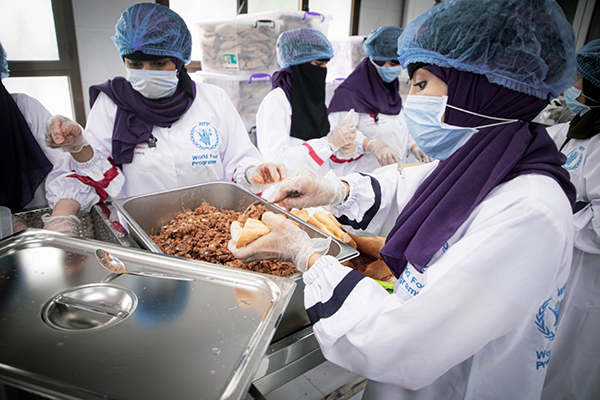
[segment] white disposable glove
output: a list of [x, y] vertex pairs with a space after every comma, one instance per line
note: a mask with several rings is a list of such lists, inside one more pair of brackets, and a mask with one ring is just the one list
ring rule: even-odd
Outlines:
[[77, 228], [81, 221], [78, 217], [74, 215], [62, 216], [50, 216], [50, 214], [45, 214], [41, 216], [43, 224], [44, 229], [62, 233], [67, 234], [72, 236], [76, 236]]
[[273, 184], [281, 181], [287, 178], [287, 171], [283, 164], [276, 164], [269, 162], [268, 163], [264, 163], [257, 166], [250, 167], [246, 172], [246, 180], [253, 185], [261, 189], [265, 189]]
[[83, 147], [90, 144], [91, 134], [84, 132], [83, 128], [76, 122], [70, 119], [60, 115], [55, 115], [48, 120], [45, 127], [45, 137], [46, 145], [51, 148], [61, 148], [64, 152], [77, 153], [81, 151]]
[[423, 153], [421, 149], [414, 145], [414, 147], [410, 151], [414, 154], [418, 161], [428, 163], [428, 162], [432, 162], [434, 159], [428, 156], [424, 153]]
[[341, 158], [348, 159], [350, 159], [356, 155], [357, 151], [357, 146], [355, 142], [352, 143], [348, 144], [347, 144], [339, 148], [336, 154]]
[[[342, 202], [347, 197], [347, 188], [337, 176], [330, 170], [323, 178], [308, 169], [302, 168], [286, 179], [280, 184], [270, 201], [277, 202], [282, 207], [287, 209], [298, 208], [298, 209], [319, 206], [332, 207]], [[298, 197], [288, 197], [293, 194]]]
[[266, 212], [262, 217], [262, 221], [271, 229], [270, 233], [259, 238], [244, 247], [237, 248], [233, 239], [228, 244], [228, 248], [234, 256], [244, 262], [248, 262], [263, 259], [275, 259], [292, 262], [299, 271], [303, 272], [307, 272], [309, 258], [316, 253], [323, 255], [328, 251], [331, 241], [331, 237], [323, 238], [315, 238], [311, 239], [306, 232], [302, 230], [289, 220], [280, 215], [276, 215], [271, 212]]
[[369, 139], [365, 147], [365, 153], [372, 153], [378, 160], [379, 164], [383, 166], [395, 163], [399, 163], [400, 160], [393, 149], [390, 146], [383, 142], [375, 139]]
[[350, 122], [344, 121], [338, 125], [331, 131], [330, 131], [326, 137], [330, 147], [334, 152], [343, 146], [349, 144], [353, 143], [356, 137], [357, 131], [356, 127]]

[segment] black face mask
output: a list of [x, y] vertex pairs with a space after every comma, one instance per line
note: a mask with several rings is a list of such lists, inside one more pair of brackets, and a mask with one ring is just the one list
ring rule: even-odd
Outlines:
[[292, 66], [292, 119], [290, 136], [305, 140], [316, 138], [320, 138], [328, 134], [330, 129], [325, 102], [325, 81], [327, 69], [313, 65], [309, 63]]

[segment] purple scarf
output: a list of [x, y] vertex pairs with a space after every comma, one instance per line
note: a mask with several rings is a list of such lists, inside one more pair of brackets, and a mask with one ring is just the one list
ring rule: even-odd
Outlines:
[[281, 88], [284, 92], [291, 105], [292, 103], [292, 65], [287, 67], [279, 70], [274, 73], [272, 79], [272, 90], [277, 88]]
[[[424, 67], [448, 84], [448, 104], [482, 114], [503, 118], [521, 119], [521, 122], [482, 129], [445, 161], [441, 161], [437, 167], [424, 181], [400, 214], [383, 247], [381, 255], [396, 277], [400, 276], [408, 261], [420, 272], [469, 216], [477, 205], [498, 185], [522, 174], [536, 173], [554, 178], [562, 188], [570, 202], [574, 205], [575, 189], [569, 179], [568, 172], [561, 167], [566, 157], [559, 152], [543, 126], [529, 122], [547, 105], [546, 101], [490, 83], [485, 76], [429, 65]], [[472, 127], [496, 122], [448, 108], [445, 122], [452, 125]]]
[[18, 106], [1, 81], [0, 82], [0, 134], [2, 138], [2, 144], [0, 152], [0, 167], [2, 171], [0, 175], [0, 205], [9, 207], [13, 213], [19, 212], [33, 199], [35, 191], [52, 169], [52, 165], [38, 144]]
[[399, 92], [399, 82], [397, 78], [392, 83], [387, 83], [382, 80], [377, 72], [376, 68], [368, 57], [362, 60], [348, 77], [336, 90], [328, 108], [329, 113], [335, 112], [348, 111], [353, 108], [356, 112], [370, 114], [398, 115], [402, 107], [402, 102]]
[[183, 79], [190, 79], [184, 69], [177, 65], [180, 72], [180, 83], [175, 94], [171, 97], [153, 100], [146, 98], [134, 89], [124, 77], [117, 77], [98, 85], [91, 86], [89, 90], [91, 108], [101, 92], [106, 94], [118, 107], [113, 128], [112, 147], [112, 156], [115, 164], [120, 165], [132, 162], [134, 150], [137, 144], [147, 142], [153, 137], [152, 132], [154, 125], [161, 127], [169, 127], [178, 120], [192, 106], [196, 93], [196, 86], [192, 83], [193, 96], [181, 89]]

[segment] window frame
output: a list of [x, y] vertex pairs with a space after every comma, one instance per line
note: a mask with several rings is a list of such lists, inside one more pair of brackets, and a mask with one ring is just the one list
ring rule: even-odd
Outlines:
[[86, 118], [82, 86], [80, 71], [73, 12], [71, 0], [51, 0], [59, 56], [59, 60], [55, 61], [8, 61], [11, 78], [16, 77], [36, 77], [59, 76], [67, 76], [69, 83], [69, 88], [74, 115], [77, 122], [85, 127]]

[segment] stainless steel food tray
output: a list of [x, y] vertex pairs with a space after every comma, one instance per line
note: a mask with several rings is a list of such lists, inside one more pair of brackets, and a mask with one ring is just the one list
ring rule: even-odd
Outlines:
[[[0, 241], [0, 344], [0, 381], [51, 398], [86, 399], [166, 399], [170, 398], [223, 399], [239, 399], [245, 396], [294, 289], [295, 283], [288, 279], [218, 266], [87, 239], [74, 238], [53, 232], [31, 228]], [[193, 281], [111, 274], [102, 267], [95, 257], [96, 249], [102, 249], [117, 257], [127, 266], [184, 277]]]
[[[113, 204], [122, 215], [128, 225], [129, 233], [138, 243], [141, 247], [157, 253], [163, 253], [149, 236], [158, 234], [161, 227], [172, 221], [178, 213], [198, 208], [202, 202], [206, 202], [215, 207], [237, 211], [244, 211], [248, 205], [258, 201], [266, 203], [264, 199], [249, 192], [234, 183], [225, 181], [217, 181], [178, 189], [114, 200]], [[289, 277], [298, 284], [274, 338], [276, 340], [298, 331], [311, 324], [304, 308], [304, 284], [300, 273]], [[333, 238], [328, 253], [342, 262], [358, 256], [358, 251], [338, 240]], [[328, 237], [324, 233], [294, 216], [273, 205], [265, 204], [266, 208], [276, 213], [285, 213], [287, 217], [298, 222], [300, 227], [311, 237]]]

